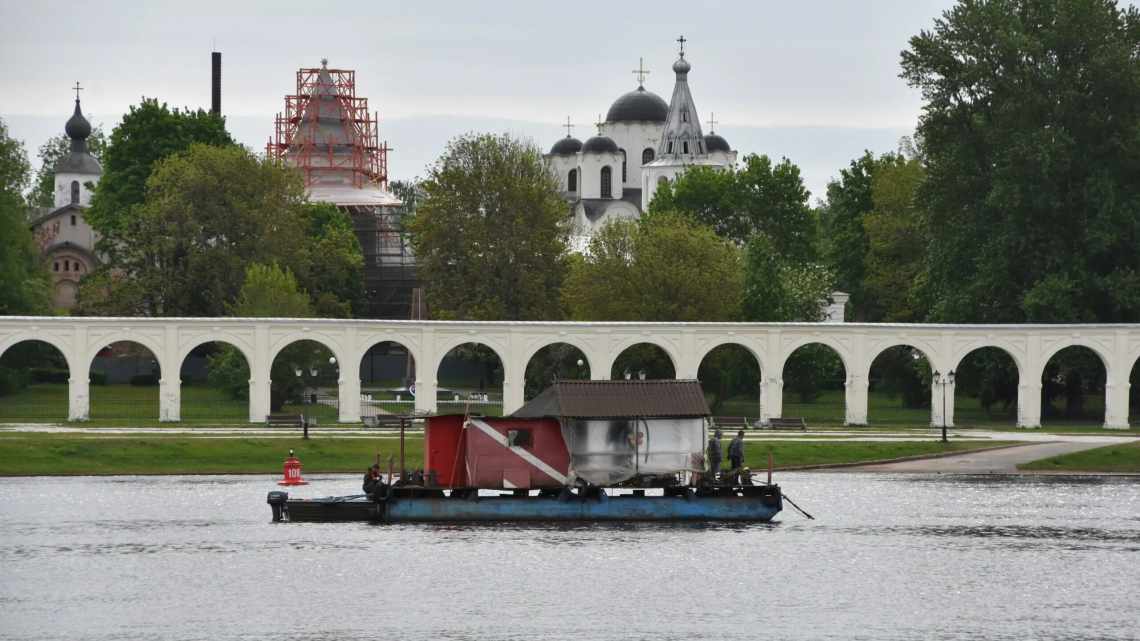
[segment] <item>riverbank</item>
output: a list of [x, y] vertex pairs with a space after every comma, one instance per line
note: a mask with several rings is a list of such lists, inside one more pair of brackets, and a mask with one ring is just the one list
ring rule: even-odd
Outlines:
[[1049, 472], [1076, 472], [1140, 473], [1140, 441], [1131, 443], [1114, 445], [1065, 454], [1038, 460], [1017, 466], [1020, 471]]
[[[281, 474], [281, 464], [290, 449], [295, 450], [307, 473], [360, 473], [379, 456], [384, 468], [390, 455], [398, 462], [399, 440], [388, 435], [365, 438], [283, 438], [244, 436], [86, 435], [9, 432], [0, 435], [0, 476], [178, 474]], [[966, 452], [1011, 444], [1000, 440], [954, 440], [947, 444], [936, 441], [877, 442], [768, 440], [746, 442], [746, 463], [755, 470], [765, 469], [770, 450], [777, 469], [801, 468], [805, 466], [847, 464]], [[410, 469], [423, 466], [423, 439], [416, 435], [405, 442], [405, 462]]]

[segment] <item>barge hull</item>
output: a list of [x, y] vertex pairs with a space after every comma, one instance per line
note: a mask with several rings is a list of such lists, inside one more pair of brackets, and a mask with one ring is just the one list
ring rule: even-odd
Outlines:
[[599, 498], [511, 497], [507, 496], [460, 499], [437, 497], [396, 497], [384, 501], [323, 499], [291, 499], [284, 502], [283, 520], [315, 522], [354, 521], [389, 523], [476, 522], [543, 522], [576, 521], [583, 522], [690, 521], [768, 522], [782, 509], [782, 496], [777, 493], [754, 496], [622, 496]]

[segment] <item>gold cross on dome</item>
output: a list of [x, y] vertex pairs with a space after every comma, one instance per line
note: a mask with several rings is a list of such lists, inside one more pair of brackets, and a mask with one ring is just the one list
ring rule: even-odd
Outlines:
[[605, 124], [600, 113], [599, 112], [597, 122], [594, 124], [597, 126], [598, 130], [598, 135], [602, 135], [602, 126]]
[[720, 124], [715, 119], [715, 113], [710, 112], [709, 127], [710, 125], [710, 134], [715, 132], [715, 128], [716, 124]]
[[680, 44], [680, 56], [683, 57], [684, 55], [684, 45], [687, 40], [682, 34], [677, 40]]
[[74, 89], [76, 93], [76, 99], [78, 102], [79, 98], [79, 92], [85, 88], [81, 87], [79, 82], [77, 81], [75, 85]]
[[644, 68], [643, 62], [643, 58], [639, 58], [639, 68], [631, 72], [638, 76], [639, 87], [643, 87], [645, 76], [649, 75], [651, 72]]
[[574, 126], [571, 122], [569, 116], [567, 116], [565, 125], [563, 125], [567, 130], [567, 137], [571, 137], [571, 131]]

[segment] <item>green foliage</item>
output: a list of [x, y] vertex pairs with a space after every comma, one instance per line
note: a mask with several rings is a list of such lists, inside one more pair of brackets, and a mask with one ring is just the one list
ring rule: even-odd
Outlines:
[[247, 361], [237, 349], [226, 344], [217, 352], [207, 356], [207, 384], [211, 387], [225, 392], [229, 398], [236, 400], [247, 401], [249, 397], [249, 389], [250, 371]]
[[0, 118], [0, 284], [0, 315], [39, 314], [49, 313], [51, 286], [50, 279], [28, 225], [27, 212], [22, 191], [28, 183], [29, 165], [21, 142], [9, 137], [6, 124]]
[[552, 384], [553, 380], [565, 380], [588, 379], [590, 374], [589, 367], [582, 352], [576, 347], [562, 342], [541, 348], [528, 362], [525, 374], [524, 398], [528, 400], [536, 396]]
[[[278, 265], [295, 276], [297, 282], [314, 294], [316, 311], [324, 315], [342, 317], [350, 315], [353, 303], [362, 299], [363, 258], [347, 214], [327, 205], [305, 204], [302, 181], [295, 171], [261, 159], [240, 147], [196, 146], [158, 162], [148, 184], [145, 202], [135, 208], [135, 217], [121, 230], [113, 260], [81, 283], [79, 312], [86, 313], [171, 316], [223, 316], [236, 301], [250, 265]], [[286, 312], [313, 315], [291, 304], [271, 315], [282, 316]]]
[[821, 321], [824, 312], [822, 306], [830, 294], [834, 277], [830, 270], [817, 263], [792, 261], [781, 255], [766, 235], [757, 234], [749, 241], [745, 251], [743, 311], [745, 319], [752, 321], [778, 322], [783, 321]]
[[866, 151], [861, 157], [851, 162], [849, 168], [841, 170], [839, 179], [829, 182], [827, 186], [827, 202], [822, 211], [821, 222], [823, 233], [823, 256], [825, 261], [836, 273], [836, 288], [850, 294], [849, 304], [855, 321], [862, 322], [874, 319], [867, 312], [868, 299], [864, 292], [865, 266], [865, 257], [869, 250], [869, 244], [864, 230], [863, 217], [873, 209], [872, 190], [872, 176], [877, 162], [870, 152]]
[[167, 105], [151, 98], [144, 98], [140, 105], [132, 106], [119, 125], [114, 128], [101, 158], [104, 171], [85, 219], [109, 241], [107, 250], [113, 250], [120, 234], [125, 232], [137, 214], [135, 208], [143, 202], [149, 179], [158, 162], [174, 154], [188, 150], [195, 143], [210, 145], [233, 145], [234, 141], [225, 128], [225, 119], [201, 110], [170, 110]]
[[562, 318], [559, 293], [566, 271], [569, 212], [558, 192], [556, 179], [550, 174], [537, 147], [506, 136], [468, 134], [451, 141], [444, 155], [430, 168], [428, 177], [421, 185], [424, 194], [408, 224], [417, 258], [417, 268], [433, 317], [441, 319], [520, 320], [546, 320]]
[[923, 224], [923, 216], [916, 199], [925, 177], [924, 169], [920, 161], [892, 154], [879, 159], [873, 175], [873, 210], [864, 215], [862, 221], [868, 247], [865, 257], [865, 278], [863, 288], [870, 317], [877, 321], [898, 322], [914, 322], [922, 320], [926, 311], [916, 299], [916, 292], [924, 273], [924, 258], [928, 241]]
[[295, 261], [299, 269], [305, 269], [301, 274], [305, 288], [314, 293], [313, 305], [317, 316], [328, 318], [348, 318], [354, 316], [352, 311], [362, 309], [365, 301], [363, 274], [364, 261], [359, 241], [353, 228], [349, 214], [328, 203], [309, 203], [302, 206], [303, 212], [308, 221], [309, 242], [299, 248], [307, 253], [304, 261]]
[[571, 317], [578, 320], [681, 321], [730, 321], [739, 319], [743, 275], [739, 248], [719, 237], [709, 228], [680, 215], [663, 213], [639, 221], [616, 221], [604, 226], [594, 234], [584, 257], [575, 261], [562, 293]]
[[[27, 197], [28, 204], [33, 207], [53, 207], [55, 199], [55, 165], [70, 152], [70, 138], [65, 134], [59, 134], [50, 138], [40, 146], [37, 155], [40, 161], [40, 167], [35, 176], [32, 190]], [[107, 144], [106, 136], [101, 126], [95, 126], [86, 141], [88, 150], [97, 160], [102, 158]]]
[[1140, 59], [1140, 11], [1106, 0], [993, 0], [988, 2], [962, 1], [935, 21], [933, 29], [913, 37], [902, 55], [902, 77], [921, 90], [926, 101], [918, 131], [928, 176], [920, 193], [928, 216], [928, 232], [932, 240], [923, 295], [931, 304], [930, 319], [951, 322], [1115, 322], [1140, 320], [1140, 182]]
[[741, 168], [718, 169], [698, 166], [690, 168], [673, 183], [659, 186], [649, 207], [649, 216], [670, 212], [682, 213], [701, 224], [709, 226], [719, 235], [741, 245], [757, 234], [767, 235], [784, 256], [797, 260], [806, 260], [815, 258], [817, 223], [808, 202], [811, 193], [804, 187], [799, 168], [786, 158], [774, 165], [767, 155], [752, 155], [745, 156]]
[[813, 343], [799, 348], [788, 357], [782, 374], [785, 382], [785, 390], [797, 394], [801, 402], [807, 403], [815, 400], [823, 389], [843, 389], [845, 381], [845, 372], [841, 359], [835, 351], [825, 345]]
[[[743, 395], [754, 397], [758, 395], [760, 382], [760, 369], [756, 358], [743, 347], [736, 345], [721, 345], [713, 350], [704, 358], [699, 367], [698, 377], [707, 396], [712, 396], [709, 404], [713, 415], [721, 414], [726, 401], [734, 396]], [[747, 415], [756, 414], [755, 410]]]
[[250, 318], [265, 317], [290, 318], [305, 318], [314, 316], [308, 295], [298, 287], [296, 279], [288, 269], [282, 269], [276, 265], [263, 265], [253, 262], [246, 269], [244, 282], [236, 299], [229, 310], [233, 316]]

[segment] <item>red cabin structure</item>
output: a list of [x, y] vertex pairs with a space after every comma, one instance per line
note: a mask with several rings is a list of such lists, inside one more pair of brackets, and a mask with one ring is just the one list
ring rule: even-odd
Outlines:
[[528, 419], [477, 417], [466, 417], [459, 415], [446, 415], [427, 418], [425, 430], [425, 471], [438, 487], [450, 488], [467, 487], [509, 489], [558, 488], [566, 485], [570, 457], [557, 420], [546, 418]]

